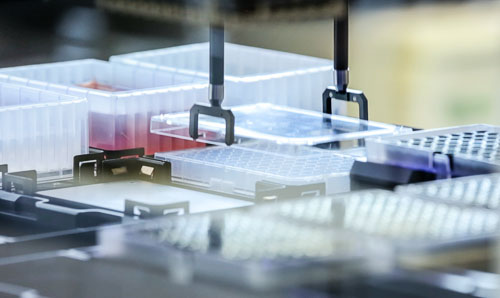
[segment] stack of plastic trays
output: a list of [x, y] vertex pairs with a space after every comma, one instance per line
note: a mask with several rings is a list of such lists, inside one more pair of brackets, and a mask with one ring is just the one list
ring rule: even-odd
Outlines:
[[8, 164], [10, 172], [29, 170], [36, 170], [44, 176], [62, 175], [70, 173], [73, 165], [73, 156], [88, 153], [88, 103], [84, 98], [66, 95], [12, 84], [0, 83], [0, 164]]
[[0, 69], [0, 81], [49, 90], [63, 94], [74, 95], [88, 99], [90, 112], [90, 146], [110, 150], [138, 147], [145, 147], [146, 153], [151, 154], [155, 152], [196, 147], [197, 143], [167, 138], [163, 138], [149, 133], [149, 121], [151, 116], [163, 113], [188, 110], [194, 102], [207, 98], [207, 85], [197, 83], [200, 79], [181, 72], [160, 71], [123, 64], [116, 64], [92, 59]]
[[350, 190], [349, 173], [353, 163], [353, 158], [316, 148], [256, 142], [240, 146], [223, 147], [217, 146], [208, 148], [158, 153], [154, 154], [157, 159], [168, 160], [172, 165], [172, 173], [173, 181], [184, 184], [188, 184], [199, 188], [253, 198], [257, 196], [260, 190], [264, 190], [273, 184], [285, 187], [292, 187], [297, 197], [345, 192]]
[[[332, 229], [328, 226], [303, 225], [299, 222], [277, 216], [259, 215], [252, 212], [233, 211], [224, 213], [214, 213], [151, 221], [139, 225], [126, 228], [119, 244], [115, 241], [114, 245], [123, 245], [128, 259], [137, 259], [153, 265], [165, 267], [180, 280], [194, 276], [208, 277], [213, 281], [221, 281], [227, 284], [236, 285], [261, 290], [274, 290], [285, 287], [327, 283], [331, 285], [364, 275], [375, 274], [388, 269], [380, 264], [391, 258], [391, 251], [378, 241], [350, 232]], [[104, 243], [109, 240], [103, 237]]]
[[396, 165], [425, 171], [434, 172], [444, 177], [491, 173], [500, 170], [500, 127], [488, 125], [470, 125], [464, 126], [426, 130], [400, 135], [370, 139], [366, 141], [367, 159], [372, 162]]
[[395, 189], [399, 193], [408, 194], [439, 201], [441, 201], [489, 209], [500, 209], [500, 174], [491, 174], [489, 175], [481, 175], [466, 177], [434, 181], [422, 183], [399, 186]]
[[[322, 94], [327, 86], [332, 84], [332, 74], [333, 62], [329, 60], [277, 51], [226, 43], [225, 54], [225, 82], [226, 93], [224, 105], [231, 106], [264, 102], [318, 111], [322, 111]], [[184, 70], [203, 77], [208, 78], [209, 63], [209, 43], [201, 43], [164, 49], [134, 53], [111, 57], [110, 61], [133, 65], [141, 66], [157, 70]], [[338, 114], [346, 108], [344, 104], [334, 103], [334, 112]]]
[[458, 250], [477, 245], [482, 245], [497, 234], [499, 230], [500, 216], [497, 211], [456, 204], [446, 201], [435, 201], [411, 195], [380, 190], [370, 190], [344, 194], [326, 198], [310, 198], [306, 200], [294, 200], [268, 206], [264, 205], [256, 207], [258, 213], [289, 218], [308, 224], [329, 224], [336, 228], [342, 228], [355, 232], [385, 239], [392, 242], [397, 251], [404, 253], [426, 255], [445, 250]]
[[[225, 125], [216, 119], [200, 116], [199, 126], [200, 136], [199, 141], [217, 145], [218, 147], [175, 152], [157, 153], [156, 158], [171, 161], [174, 180], [213, 190], [261, 198], [258, 188], [268, 182], [284, 186], [289, 186], [297, 192], [291, 196], [331, 194], [350, 190], [349, 175], [355, 157], [341, 154], [336, 151], [319, 149], [312, 146], [328, 143], [359, 141], [366, 137], [384, 134], [397, 134], [401, 127], [335, 115], [328, 115], [313, 111], [273, 105], [266, 103], [240, 106], [232, 108], [235, 118], [235, 143], [228, 148], [225, 144]], [[153, 116], [151, 126], [152, 132], [163, 135], [188, 139], [189, 112]]]

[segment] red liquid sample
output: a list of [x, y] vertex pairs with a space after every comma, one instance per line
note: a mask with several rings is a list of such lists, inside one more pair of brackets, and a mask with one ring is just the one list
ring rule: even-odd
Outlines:
[[181, 139], [157, 135], [150, 133], [150, 122], [149, 120], [153, 113], [151, 113], [146, 117], [140, 114], [130, 115], [118, 115], [114, 116], [109, 114], [90, 112], [89, 123], [90, 145], [97, 148], [109, 150], [117, 150], [140, 147], [144, 147], [146, 154], [153, 154], [157, 152], [161, 152], [179, 150], [194, 148], [205, 147], [205, 144]]
[[92, 81], [80, 84], [78, 86], [91, 89], [106, 91], [113, 92], [124, 91], [127, 89], [120, 88], [116, 88], [112, 86], [98, 83], [98, 82], [94, 80]]
[[[150, 112], [146, 114], [142, 113], [138, 113], [133, 115], [113, 115], [94, 112], [90, 112], [89, 123], [90, 146], [107, 150], [116, 150], [143, 147], [148, 155], [161, 152], [188, 149], [192, 148], [205, 147], [206, 144], [158, 135], [150, 133], [150, 120], [152, 116], [168, 112], [168, 111], [154, 113]], [[96, 81], [86, 82], [78, 86], [93, 89], [114, 92], [126, 90], [121, 88], [116, 88], [112, 86], [101, 84]]]

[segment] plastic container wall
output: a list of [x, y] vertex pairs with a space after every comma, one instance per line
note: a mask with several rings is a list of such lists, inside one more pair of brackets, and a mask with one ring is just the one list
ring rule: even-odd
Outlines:
[[193, 142], [160, 137], [149, 133], [149, 121], [152, 115], [188, 110], [195, 102], [206, 98], [208, 93], [206, 84], [201, 83], [199, 78], [177, 72], [159, 71], [123, 64], [116, 64], [92, 59], [8, 68], [0, 70], [0, 81], [8, 82], [87, 98], [89, 102], [90, 116], [90, 145], [102, 149], [112, 150], [136, 147], [145, 147], [146, 153], [151, 154], [155, 152], [195, 147], [199, 145]]
[[88, 103], [84, 98], [71, 96], [12, 84], [0, 83], [0, 164], [8, 164], [10, 172], [36, 169], [40, 173], [47, 175], [58, 175], [69, 174], [72, 168], [74, 155], [88, 153]]
[[[263, 102], [319, 111], [322, 111], [322, 94], [326, 87], [333, 83], [333, 63], [329, 60], [289, 53], [226, 43], [225, 52], [225, 95], [224, 106], [231, 106]], [[151, 69], [172, 71], [177, 70], [208, 78], [209, 62], [209, 43], [203, 43], [142, 52], [110, 57], [111, 61], [146, 67]], [[341, 103], [334, 103], [334, 112], [339, 113], [345, 109], [345, 105]]]

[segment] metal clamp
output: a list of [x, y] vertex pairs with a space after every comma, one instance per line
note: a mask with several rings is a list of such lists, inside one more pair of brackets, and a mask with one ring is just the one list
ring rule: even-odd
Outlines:
[[189, 214], [190, 210], [189, 201], [183, 201], [174, 203], [166, 204], [162, 204], [154, 205], [136, 201], [127, 199], [125, 202], [125, 214], [131, 216], [138, 216], [143, 219], [152, 218], [161, 216], [172, 215], [181, 215]]
[[323, 113], [332, 114], [332, 100], [340, 100], [348, 102], [353, 102], [358, 104], [359, 110], [359, 118], [363, 120], [368, 120], [368, 102], [366, 97], [362, 91], [347, 89], [346, 92], [342, 92], [338, 91], [336, 87], [330, 86], [324, 91], [323, 96]]
[[209, 98], [210, 106], [194, 104], [190, 111], [190, 116], [189, 135], [195, 140], [199, 138], [198, 125], [200, 113], [201, 114], [224, 119], [226, 131], [225, 138], [225, 143], [229, 146], [234, 143], [234, 135], [235, 117], [231, 110], [222, 109], [222, 104], [224, 97], [224, 25], [210, 25], [209, 52]]
[[139, 158], [115, 159], [104, 160], [102, 163], [102, 172], [103, 180], [109, 181], [113, 181], [131, 179], [136, 179], [161, 184], [169, 184], [171, 181], [171, 166], [170, 162], [141, 157]]
[[225, 119], [225, 126], [226, 130], [225, 137], [225, 141], [226, 145], [231, 146], [234, 142], [234, 135], [235, 119], [234, 115], [231, 110], [226, 110], [219, 106], [207, 106], [194, 104], [190, 111], [190, 118], [189, 133], [191, 137], [195, 140], [199, 137], [198, 129], [199, 115], [202, 114], [214, 117], [221, 118]]
[[102, 150], [106, 159], [114, 159], [132, 157], [141, 157], [145, 155], [145, 149], [141, 147], [137, 148], [133, 148], [117, 150]]
[[135, 148], [119, 150], [103, 150], [95, 148], [91, 148], [91, 152], [87, 154], [77, 155], [73, 157], [73, 180], [77, 183], [83, 184], [88, 183], [93, 183], [97, 182], [98, 178], [101, 174], [104, 160], [118, 160], [133, 157], [140, 157], [144, 156], [145, 152], [144, 148]]
[[272, 182], [268, 181], [256, 181], [255, 201], [259, 203], [262, 202], [270, 202], [284, 199], [288, 199], [304, 197], [312, 197], [321, 196], [325, 195], [326, 191], [326, 187], [325, 183], [318, 183], [302, 185], [286, 185]]
[[90, 183], [94, 181], [101, 171], [101, 166], [104, 159], [104, 155], [101, 151], [100, 153], [92, 153], [74, 156], [73, 161], [73, 178], [76, 183]]
[[434, 152], [433, 155], [433, 164], [432, 166], [434, 170], [436, 175], [436, 179], [447, 179], [452, 178], [452, 174], [454, 166], [453, 158], [453, 154], [443, 154], [439, 152]]
[[210, 102], [212, 106], [219, 106], [221, 105], [224, 98], [224, 85], [220, 85], [210, 84], [209, 87], [209, 98], [211, 99]]
[[334, 73], [334, 85], [336, 88], [336, 90], [346, 90], [349, 83], [349, 70], [336, 70], [335, 68]]
[[10, 192], [14, 191], [16, 193], [28, 195], [33, 195], [37, 190], [37, 172], [34, 170], [30, 170], [28, 171], [17, 172], [11, 173], [7, 173], [3, 174], [2, 181], [2, 190]]
[[8, 165], [6, 164], [1, 164], [0, 167], [0, 175], [1, 173], [0, 177], [3, 177], [4, 174], [8, 172]]

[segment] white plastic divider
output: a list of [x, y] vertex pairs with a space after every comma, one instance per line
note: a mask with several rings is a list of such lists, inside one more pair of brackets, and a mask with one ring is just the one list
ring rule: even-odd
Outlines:
[[34, 169], [45, 176], [70, 174], [73, 164], [73, 156], [88, 153], [88, 103], [85, 98], [66, 95], [12, 84], [0, 83], [0, 164], [8, 164], [10, 172], [29, 170]]

